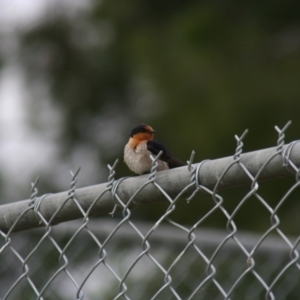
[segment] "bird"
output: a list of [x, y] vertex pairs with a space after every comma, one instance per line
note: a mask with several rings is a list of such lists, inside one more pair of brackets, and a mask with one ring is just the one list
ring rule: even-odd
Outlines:
[[185, 165], [171, 153], [158, 141], [154, 140], [154, 136], [155, 130], [151, 126], [144, 124], [139, 124], [131, 129], [129, 141], [125, 146], [124, 151], [124, 162], [126, 163], [130, 170], [139, 175], [150, 173], [152, 166], [152, 161], [150, 157], [151, 153], [155, 158], [162, 150], [162, 154], [157, 161], [158, 165], [156, 170], [159, 171], [180, 167]]

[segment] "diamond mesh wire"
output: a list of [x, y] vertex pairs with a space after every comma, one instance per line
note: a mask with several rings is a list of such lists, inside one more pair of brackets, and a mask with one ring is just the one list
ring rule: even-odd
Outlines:
[[[152, 157], [153, 165], [149, 175], [115, 180], [115, 169], [117, 161], [109, 169], [108, 183], [102, 185], [100, 191], [93, 187], [88, 187], [82, 190], [76, 188], [77, 179], [80, 169], [73, 173], [69, 190], [58, 195], [47, 194], [38, 197], [38, 180], [32, 183], [31, 199], [0, 207], [0, 242], [0, 299], [66, 299], [296, 299], [300, 292], [299, 281], [299, 250], [300, 236], [290, 236], [282, 224], [281, 210], [290, 198], [296, 199], [298, 194], [300, 150], [298, 141], [285, 145], [284, 136], [290, 122], [282, 130], [275, 126], [278, 133], [277, 147], [269, 150], [242, 155], [243, 141], [248, 131], [244, 132], [241, 137], [236, 136], [237, 146], [234, 155], [230, 158], [193, 164], [194, 152], [186, 167], [173, 171], [156, 172], [158, 156]], [[251, 211], [254, 200], [269, 219], [264, 230], [258, 233], [244, 231], [236, 220], [241, 211], [247, 208], [255, 223], [255, 211]], [[275, 204], [261, 189], [261, 180], [292, 174], [296, 177]], [[185, 208], [188, 212], [193, 202], [205, 196], [211, 202], [205, 211], [199, 211], [197, 220], [185, 225], [173, 217], [181, 204], [187, 197]], [[132, 218], [132, 208], [141, 205], [155, 205], [163, 201], [168, 204], [155, 223], [143, 223]], [[222, 189], [248, 183], [234, 209], [228, 209], [225, 195]], [[223, 230], [206, 228], [207, 221], [217, 214], [225, 221]], [[90, 217], [101, 214], [107, 214], [95, 220]], [[108, 219], [109, 214], [117, 216], [112, 220]], [[216, 181], [212, 186], [212, 173]], [[73, 219], [78, 221], [63, 223]], [[213, 169], [216, 165], [218, 172]]]

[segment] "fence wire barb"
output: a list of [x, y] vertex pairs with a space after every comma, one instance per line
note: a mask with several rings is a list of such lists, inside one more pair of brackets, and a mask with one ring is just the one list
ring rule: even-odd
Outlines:
[[[89, 299], [97, 297], [103, 299], [224, 299], [228, 300], [243, 299], [292, 299], [300, 293], [299, 280], [300, 265], [299, 258], [300, 236], [294, 237], [287, 234], [287, 229], [282, 224], [285, 218], [281, 209], [289, 200], [299, 198], [300, 148], [299, 140], [285, 145], [285, 134], [292, 121], [288, 121], [282, 129], [275, 125], [278, 135], [275, 147], [246, 153], [242, 152], [248, 129], [243, 132], [241, 136], [235, 135], [236, 145], [233, 156], [194, 163], [195, 151], [192, 151], [186, 166], [166, 171], [157, 172], [157, 161], [162, 154], [151, 156], [152, 164], [150, 173], [142, 176], [115, 179], [117, 159], [112, 166], [108, 165], [108, 182], [84, 188], [76, 188], [80, 167], [74, 173], [70, 171], [71, 176], [69, 189], [63, 193], [38, 195], [38, 177], [31, 185], [30, 199], [0, 206], [0, 274], [7, 274], [0, 277], [0, 299], [17, 299], [25, 290], [31, 299]], [[256, 202], [268, 218], [267, 225], [251, 239], [243, 232], [237, 217], [245, 207], [251, 207]], [[154, 223], [146, 226], [132, 217], [132, 209], [144, 205], [154, 205], [161, 202], [166, 202], [165, 209]], [[263, 193], [261, 186], [265, 180], [292, 176], [296, 177], [278, 199], [270, 201], [269, 196]], [[186, 211], [193, 208], [202, 197], [210, 198], [210, 205], [195, 214], [191, 224], [183, 224], [174, 215], [182, 206], [181, 199], [185, 198], [190, 205], [185, 207]], [[245, 191], [233, 208], [228, 208], [228, 200], [223, 190], [245, 185]], [[217, 233], [204, 227], [215, 214], [224, 220], [224, 229]], [[50, 256], [54, 266], [43, 265], [44, 255]], [[113, 223], [103, 216], [115, 215]], [[108, 223], [113, 225], [105, 232], [104, 228]], [[96, 220], [91, 220], [92, 216], [102, 216]], [[76, 223], [65, 223], [77, 219]], [[17, 231], [23, 231], [21, 236]], [[35, 237], [33, 241], [31, 231]]]

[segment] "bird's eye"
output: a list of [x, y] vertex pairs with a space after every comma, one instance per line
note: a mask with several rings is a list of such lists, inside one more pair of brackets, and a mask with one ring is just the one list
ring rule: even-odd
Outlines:
[[141, 132], [146, 132], [146, 130], [147, 129], [143, 128], [142, 127]]

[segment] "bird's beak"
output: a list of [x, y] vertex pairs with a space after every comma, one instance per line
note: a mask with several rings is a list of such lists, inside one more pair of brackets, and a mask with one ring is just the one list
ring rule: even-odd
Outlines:
[[153, 131], [150, 131], [150, 133], [155, 133], [155, 130], [151, 130]]

